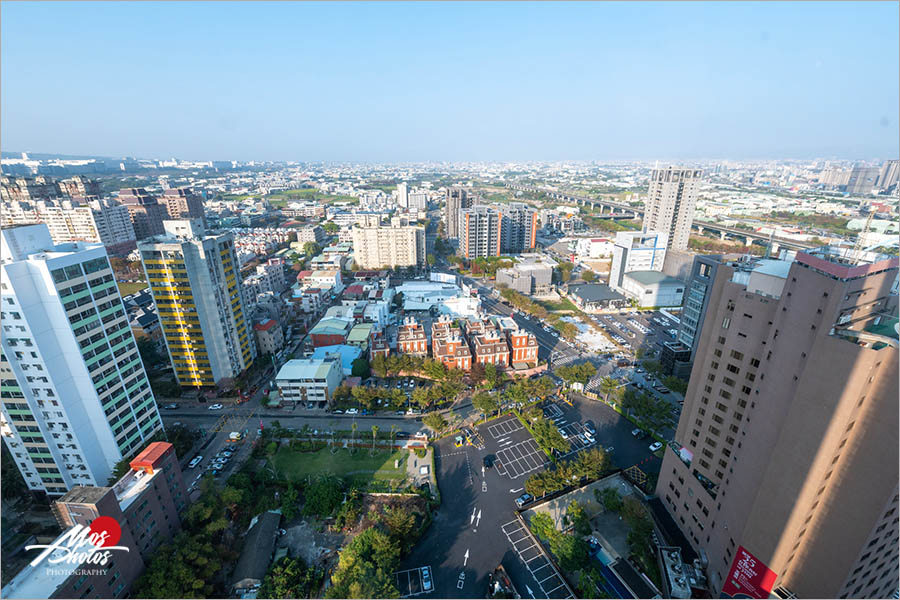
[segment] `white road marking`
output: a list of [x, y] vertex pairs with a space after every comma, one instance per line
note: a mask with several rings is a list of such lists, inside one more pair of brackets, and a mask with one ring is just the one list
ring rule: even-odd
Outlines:
[[466, 566], [468, 558], [469, 558], [469, 549], [467, 549], [465, 554], [464, 557], [464, 566]]

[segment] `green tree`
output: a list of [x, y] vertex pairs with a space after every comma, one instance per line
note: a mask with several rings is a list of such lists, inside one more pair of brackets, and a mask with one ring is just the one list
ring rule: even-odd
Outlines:
[[392, 540], [400, 546], [402, 550], [408, 550], [413, 545], [413, 536], [415, 524], [415, 514], [400, 506], [386, 507], [379, 517], [379, 521], [384, 524]]
[[663, 379], [663, 384], [668, 388], [673, 391], [682, 395], [686, 394], [688, 382], [680, 378], [673, 376], [668, 376]]
[[433, 412], [426, 415], [422, 420], [423, 424], [430, 428], [435, 434], [440, 434], [447, 427], [448, 423], [441, 413], [437, 412]]
[[426, 263], [430, 266], [434, 266], [436, 263], [436, 258], [434, 254], [430, 253], [426, 254]]
[[607, 454], [604, 449], [597, 447], [582, 451], [578, 454], [572, 465], [577, 476], [593, 480], [598, 479], [608, 471], [610, 467], [610, 462]]
[[589, 563], [589, 547], [586, 541], [582, 538], [570, 535], [559, 535], [550, 539], [550, 545], [551, 551], [557, 558], [561, 568], [568, 571], [576, 571], [586, 567]]
[[574, 527], [576, 534], [580, 536], [589, 535], [592, 530], [590, 524], [590, 519], [583, 505], [573, 499], [568, 505], [565, 516], [567, 522]]
[[596, 274], [591, 270], [585, 270], [582, 274], [582, 280], [586, 282], [593, 282], [596, 278]]
[[297, 510], [298, 492], [294, 486], [295, 485], [289, 483], [288, 488], [281, 495], [281, 506], [282, 514], [286, 522], [291, 521], [296, 516]]
[[267, 598], [287, 599], [292, 598], [309, 598], [314, 596], [318, 589], [322, 575], [321, 571], [309, 566], [299, 557], [283, 557], [273, 565], [266, 574], [258, 593], [257, 597], [262, 599]]
[[548, 513], [540, 512], [535, 512], [531, 517], [529, 525], [533, 533], [539, 538], [545, 541], [548, 541], [559, 534], [555, 526], [553, 519]]
[[326, 592], [326, 598], [398, 598], [400, 594], [394, 583], [394, 573], [399, 565], [400, 547], [385, 533], [377, 528], [367, 528], [353, 539], [341, 552], [337, 566], [331, 578], [332, 585]]
[[329, 221], [322, 225], [324, 231], [329, 234], [333, 234], [339, 232], [339, 226], [333, 222]]
[[474, 396], [472, 400], [473, 406], [485, 415], [492, 414], [499, 409], [499, 405], [493, 395], [485, 392], [480, 392]]
[[320, 474], [306, 488], [304, 492], [305, 499], [303, 511], [303, 515], [325, 517], [330, 516], [340, 503], [343, 496], [342, 483], [338, 478], [330, 474]]
[[602, 490], [595, 490], [595, 494], [606, 510], [617, 513], [622, 509], [623, 505], [622, 497], [615, 488], [605, 488]]
[[473, 385], [480, 385], [484, 381], [485, 377], [485, 368], [483, 363], [475, 362], [469, 372], [469, 379]]
[[388, 371], [388, 360], [384, 355], [379, 355], [374, 357], [371, 363], [370, 367], [372, 372], [377, 376], [381, 378], [387, 377]]
[[372, 448], [370, 454], [374, 456], [375, 451], [375, 447], [377, 436], [378, 430], [379, 432], [379, 426], [377, 425], [372, 425], [371, 429], [372, 433], [373, 442], [372, 444]]
[[352, 368], [351, 375], [355, 377], [360, 377], [364, 379], [368, 378], [371, 372], [369, 361], [363, 357], [355, 359], [352, 363]]
[[146, 570], [135, 583], [132, 593], [133, 597], [146, 598], [201, 598], [214, 596], [214, 582], [222, 567], [223, 550], [204, 536], [191, 534], [183, 530], [168, 543], [163, 544], [153, 552]]
[[614, 378], [608, 376], [604, 376], [600, 381], [600, 391], [605, 394], [605, 399], [608, 403], [609, 399], [609, 395], [619, 386], [619, 381]]
[[435, 360], [426, 360], [424, 367], [425, 374], [436, 380], [443, 380], [447, 374], [447, 368], [442, 362]]
[[306, 242], [303, 247], [304, 254], [307, 258], [311, 258], [317, 255], [321, 252], [321, 246], [315, 242]]
[[496, 367], [494, 364], [489, 363], [484, 366], [485, 372], [485, 385], [490, 389], [495, 389], [500, 386], [506, 377], [504, 372]]

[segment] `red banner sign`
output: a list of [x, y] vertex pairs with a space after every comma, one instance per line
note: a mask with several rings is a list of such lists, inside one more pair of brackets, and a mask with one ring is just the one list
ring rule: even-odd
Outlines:
[[777, 575], [742, 546], [739, 546], [726, 581], [722, 587], [721, 598], [741, 598], [764, 599], [770, 597], [770, 593], [776, 579]]

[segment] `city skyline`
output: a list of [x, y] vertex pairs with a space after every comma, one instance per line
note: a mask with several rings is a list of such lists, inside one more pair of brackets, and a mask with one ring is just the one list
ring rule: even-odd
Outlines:
[[[885, 3], [671, 5], [663, 4], [392, 4], [271, 4], [265, 12], [241, 3], [137, 5], [115, 3], [58, 5], [6, 3], [2, 28], [2, 146], [16, 151], [115, 156], [177, 156], [192, 160], [211, 159], [368, 162], [451, 161], [533, 161], [662, 160], [685, 163], [717, 155], [745, 161], [772, 158], [892, 158], [898, 155], [897, 4]], [[46, 77], [55, 70], [84, 73], [82, 77]]]

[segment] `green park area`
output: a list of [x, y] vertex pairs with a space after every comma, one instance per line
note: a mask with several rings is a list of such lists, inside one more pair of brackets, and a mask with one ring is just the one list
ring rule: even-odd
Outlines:
[[538, 301], [537, 303], [545, 308], [550, 312], [570, 311], [576, 313], [580, 312], [578, 308], [569, 300], [566, 298], [561, 298], [559, 302], [543, 301]]
[[[397, 450], [393, 451], [376, 449], [373, 455], [371, 448], [363, 447], [352, 449], [339, 448], [335, 451], [328, 447], [312, 452], [304, 452], [293, 449], [286, 444], [281, 446], [271, 460], [272, 464], [279, 475], [285, 475], [289, 480], [298, 481], [323, 473], [329, 473], [344, 479], [349, 485], [364, 488], [373, 482], [383, 482], [394, 488], [400, 487], [406, 477], [406, 461], [409, 455], [408, 450]], [[395, 468], [395, 461], [399, 461], [399, 466]], [[361, 441], [365, 440], [361, 433]]]
[[311, 188], [297, 189], [274, 192], [266, 196], [272, 206], [279, 207], [286, 205], [288, 201], [316, 201], [321, 203], [344, 202], [358, 203], [358, 198], [351, 196], [337, 195], [327, 194]]

